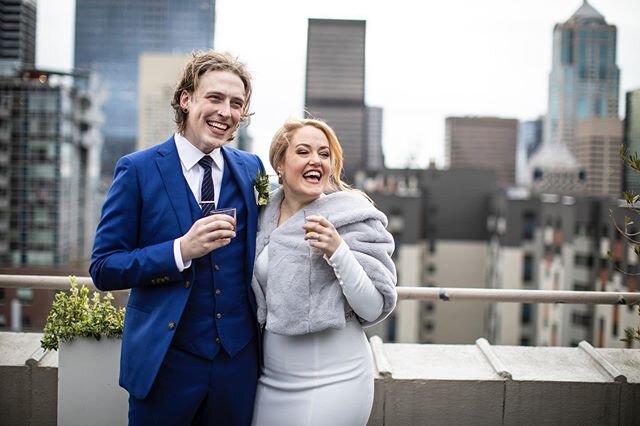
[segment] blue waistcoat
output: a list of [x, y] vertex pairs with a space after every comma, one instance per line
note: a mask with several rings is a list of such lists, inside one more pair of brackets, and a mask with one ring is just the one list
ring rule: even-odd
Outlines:
[[[235, 179], [229, 168], [225, 167], [223, 175], [219, 200], [216, 204], [217, 208], [236, 207], [236, 237], [226, 246], [216, 249], [209, 254], [192, 261], [191, 268], [194, 268], [195, 278], [192, 289], [172, 342], [176, 347], [207, 359], [214, 359], [222, 347], [231, 357], [239, 352], [250, 340], [254, 335], [256, 327], [246, 283], [248, 279], [246, 275], [248, 269], [245, 261], [247, 230], [247, 209]], [[194, 222], [201, 217], [202, 213], [194, 198], [190, 196], [190, 208]]]

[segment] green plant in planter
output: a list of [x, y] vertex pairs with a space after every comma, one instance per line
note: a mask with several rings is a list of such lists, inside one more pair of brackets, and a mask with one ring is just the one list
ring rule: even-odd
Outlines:
[[86, 286], [78, 287], [76, 277], [69, 276], [71, 287], [70, 292], [61, 292], [57, 293], [50, 309], [44, 328], [44, 336], [41, 342], [42, 349], [57, 350], [60, 342], [70, 341], [77, 337], [94, 337], [97, 341], [103, 337], [120, 337], [123, 329], [125, 309], [112, 306], [113, 295], [108, 292], [102, 297], [99, 292], [94, 292], [93, 297], [89, 298], [89, 290]]

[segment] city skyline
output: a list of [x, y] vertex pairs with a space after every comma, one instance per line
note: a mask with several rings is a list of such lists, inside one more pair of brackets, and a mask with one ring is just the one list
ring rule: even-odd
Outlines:
[[[413, 4], [399, 2], [393, 9], [381, 2], [352, 1], [347, 3], [330, 0], [318, 5], [282, 0], [265, 3], [252, 0], [217, 0], [215, 48], [232, 52], [248, 64], [255, 77], [253, 109], [256, 113], [249, 128], [254, 140], [256, 153], [265, 159], [272, 134], [285, 118], [302, 115], [306, 56], [306, 31], [308, 18], [367, 19], [366, 104], [384, 108], [383, 141], [388, 167], [425, 166], [432, 157], [440, 167], [444, 164], [444, 125], [446, 116], [495, 116], [531, 120], [546, 112], [548, 77], [551, 70], [552, 33], [554, 25], [566, 21], [583, 3], [579, 0], [545, 1], [518, 5], [504, 0], [489, 0], [481, 3], [459, 0], [433, 5], [426, 14], [412, 12]], [[630, 0], [591, 0], [590, 4], [618, 29], [618, 65], [621, 69], [620, 100], [628, 90], [640, 87], [640, 56], [634, 43], [640, 36], [640, 3]], [[72, 0], [58, 1], [40, 0], [37, 63], [44, 67], [64, 67], [66, 44], [72, 45]], [[69, 11], [50, 18], [53, 8], [62, 13], [65, 5]], [[61, 26], [50, 34], [52, 19]], [[619, 115], [624, 118], [624, 106], [620, 105]]]

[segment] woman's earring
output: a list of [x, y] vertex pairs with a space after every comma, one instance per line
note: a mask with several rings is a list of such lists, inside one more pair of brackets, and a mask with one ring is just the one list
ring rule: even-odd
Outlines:
[[185, 115], [186, 114], [188, 113], [188, 108], [183, 108], [182, 111]]
[[282, 173], [279, 171], [277, 171], [278, 183], [281, 184], [283, 183], [282, 177]]

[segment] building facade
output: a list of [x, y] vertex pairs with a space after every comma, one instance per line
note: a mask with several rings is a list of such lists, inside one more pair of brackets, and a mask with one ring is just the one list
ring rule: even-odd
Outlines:
[[35, 63], [36, 17], [36, 13], [37, 7], [36, 0], [0, 0], [0, 75], [13, 75], [24, 67], [33, 67]]
[[138, 83], [138, 107], [139, 115], [138, 126], [137, 147], [138, 151], [152, 146], [164, 141], [176, 131], [176, 125], [174, 119], [174, 111], [170, 104], [175, 90], [176, 82], [180, 79], [183, 68], [189, 59], [189, 55], [154, 53], [142, 53], [140, 57]]
[[383, 132], [383, 109], [380, 107], [367, 107], [366, 125], [367, 126], [365, 157], [365, 169], [368, 171], [381, 171], [385, 168], [383, 148], [382, 146]]
[[0, 266], [53, 266], [77, 262], [88, 259], [98, 216], [98, 203], [95, 199], [98, 177], [99, 152], [102, 142], [100, 131], [103, 118], [100, 111], [100, 98], [95, 95], [100, 92], [87, 76], [76, 76], [74, 85], [51, 83], [56, 74], [25, 70], [21, 76], [0, 79], [0, 185], [0, 216], [5, 232], [0, 235], [0, 239], [4, 244], [0, 249]]
[[324, 120], [333, 128], [341, 142], [344, 153], [344, 170], [348, 180], [352, 179], [357, 171], [365, 169], [367, 126], [367, 109], [364, 102], [365, 86], [365, 63], [366, 21], [346, 20], [309, 19], [308, 28], [305, 94], [305, 115]]
[[591, 195], [621, 198], [623, 161], [620, 156], [620, 148], [623, 143], [623, 122], [616, 117], [596, 118], [578, 121], [574, 137], [576, 142], [575, 147], [577, 161], [587, 170], [586, 179], [587, 193]]
[[[399, 285], [412, 286], [471, 288], [483, 288], [486, 284], [488, 248], [488, 234], [486, 223], [489, 205], [488, 201], [497, 188], [495, 172], [485, 169], [457, 169], [439, 170], [434, 168], [425, 170], [389, 170], [379, 173], [371, 173], [356, 185], [371, 195], [376, 204], [389, 218], [389, 228], [396, 240], [396, 260]], [[409, 343], [469, 343], [482, 336], [486, 336], [488, 331], [488, 302], [476, 302], [439, 303], [431, 301], [401, 301], [394, 314], [393, 324], [388, 325], [396, 342]]]
[[524, 184], [527, 179], [527, 165], [528, 161], [535, 152], [540, 146], [542, 142], [543, 132], [543, 125], [544, 121], [542, 117], [534, 120], [519, 122], [518, 133], [516, 171], [516, 182], [520, 185]]
[[[625, 104], [626, 116], [624, 122], [624, 144], [629, 153], [636, 153], [640, 156], [640, 88], [626, 93]], [[634, 170], [628, 167], [624, 167], [624, 182], [623, 186], [625, 191], [632, 191], [639, 195], [640, 191], [640, 172]]]
[[[62, 75], [34, 70], [24, 70], [20, 75], [0, 78], [0, 268], [7, 274], [74, 274], [87, 269], [101, 202], [97, 197], [99, 174], [99, 158], [102, 141], [100, 129], [102, 124], [100, 87], [91, 75]], [[0, 289], [0, 329], [7, 328], [17, 331], [41, 331], [55, 291], [23, 289]]]
[[75, 33], [75, 69], [98, 71], [102, 77], [109, 95], [104, 105], [105, 123], [103, 130], [105, 142], [101, 164], [103, 176], [111, 177], [117, 158], [136, 149], [138, 129], [138, 67], [140, 55], [147, 52], [155, 53], [187, 54], [195, 50], [213, 48], [215, 21], [215, 0], [151, 0], [139, 1], [117, 0], [76, 0]]
[[495, 172], [500, 186], [506, 187], [515, 185], [516, 154], [518, 131], [518, 120], [493, 117], [447, 117], [445, 124], [445, 143], [446, 163], [451, 168], [462, 168], [466, 167], [491, 169]]
[[[623, 226], [624, 216], [630, 214], [629, 210], [608, 197], [571, 196], [551, 194], [537, 194], [524, 190], [497, 194], [492, 200], [492, 212], [490, 217], [491, 243], [489, 284], [492, 288], [589, 291], [635, 291], [637, 287], [637, 255], [616, 229], [612, 220]], [[638, 316], [637, 307], [632, 306], [575, 304], [525, 304], [503, 303], [492, 305], [490, 315], [491, 341], [504, 345], [577, 346], [580, 341], [585, 340], [598, 347], [626, 347], [624, 328], [637, 326]]]

